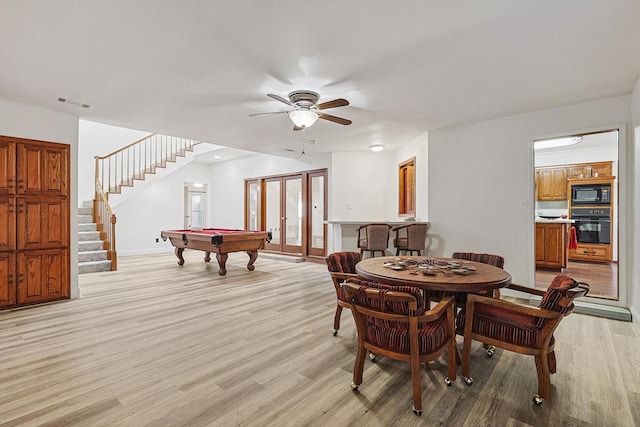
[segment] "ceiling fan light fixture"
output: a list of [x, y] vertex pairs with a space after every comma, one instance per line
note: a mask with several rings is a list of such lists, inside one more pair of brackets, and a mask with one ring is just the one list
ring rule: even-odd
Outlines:
[[383, 150], [384, 148], [385, 147], [381, 144], [374, 144], [369, 146], [369, 149], [374, 152], [379, 152]]
[[308, 110], [299, 109], [289, 112], [289, 116], [292, 121], [297, 127], [306, 128], [312, 126], [317, 120], [319, 116], [318, 114], [312, 111]]

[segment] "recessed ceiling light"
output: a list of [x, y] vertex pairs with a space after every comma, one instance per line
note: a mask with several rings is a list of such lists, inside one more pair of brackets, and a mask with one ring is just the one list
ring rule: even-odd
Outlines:
[[369, 149], [374, 152], [379, 152], [383, 150], [384, 148], [385, 147], [381, 144], [374, 144], [370, 146], [369, 145]]
[[57, 100], [60, 102], [68, 104], [87, 109], [92, 107], [88, 104], [87, 104], [72, 100], [61, 97], [60, 96]]
[[214, 155], [214, 159], [221, 159], [221, 156], [219, 155]]

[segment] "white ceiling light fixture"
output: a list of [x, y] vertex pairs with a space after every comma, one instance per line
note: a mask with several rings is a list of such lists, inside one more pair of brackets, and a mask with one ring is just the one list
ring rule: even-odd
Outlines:
[[572, 145], [582, 142], [582, 136], [576, 136], [574, 137], [566, 137], [549, 139], [539, 140], [534, 140], [534, 149], [536, 150], [540, 149], [553, 148]]
[[379, 152], [383, 150], [384, 148], [385, 147], [381, 144], [374, 144], [369, 146], [369, 149], [374, 152]]
[[307, 109], [300, 109], [289, 112], [289, 116], [295, 126], [302, 128], [306, 128], [312, 126], [316, 122], [319, 117], [320, 116], [316, 113]]

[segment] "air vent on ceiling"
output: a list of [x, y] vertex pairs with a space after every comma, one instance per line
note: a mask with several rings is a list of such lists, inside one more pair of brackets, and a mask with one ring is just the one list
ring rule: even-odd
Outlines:
[[87, 109], [92, 107], [88, 104], [87, 104], [72, 100], [60, 97], [58, 99], [59, 103], [60, 102], [76, 106]]

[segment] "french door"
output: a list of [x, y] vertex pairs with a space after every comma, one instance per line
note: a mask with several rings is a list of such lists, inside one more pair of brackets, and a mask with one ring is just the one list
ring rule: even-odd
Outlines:
[[265, 208], [265, 230], [272, 232], [272, 242], [265, 244], [265, 249], [291, 253], [302, 253], [303, 237], [302, 229], [303, 215], [302, 180], [302, 175], [289, 176], [265, 179], [264, 184]]
[[265, 244], [265, 249], [278, 252], [317, 256], [325, 256], [326, 227], [324, 223], [326, 216], [326, 170], [322, 170], [248, 180], [245, 183], [245, 227], [252, 229], [260, 229], [272, 232], [272, 241]]

